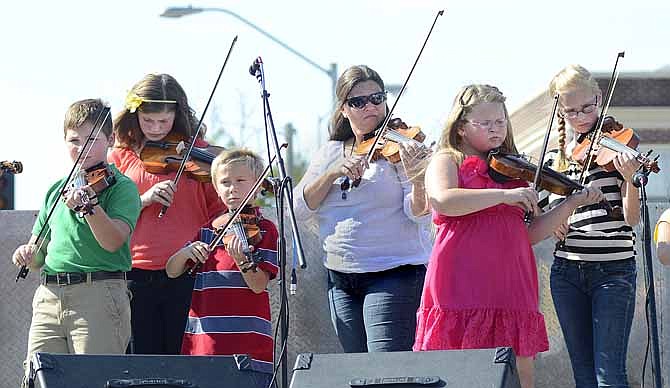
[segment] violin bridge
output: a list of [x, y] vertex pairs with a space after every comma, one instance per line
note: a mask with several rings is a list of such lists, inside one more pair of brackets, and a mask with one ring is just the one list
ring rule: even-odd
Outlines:
[[177, 144], [176, 149], [177, 154], [181, 155], [186, 148], [184, 141], [181, 141]]

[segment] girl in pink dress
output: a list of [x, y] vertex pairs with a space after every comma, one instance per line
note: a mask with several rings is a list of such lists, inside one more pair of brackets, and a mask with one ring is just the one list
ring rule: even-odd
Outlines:
[[[515, 351], [522, 388], [533, 387], [533, 358], [537, 353], [548, 349], [548, 340], [543, 316], [539, 309], [536, 265], [531, 245], [547, 237], [566, 220], [576, 207], [597, 202], [605, 197], [597, 189], [586, 189], [570, 197], [550, 212], [540, 215], [536, 193], [526, 182], [514, 181], [498, 183], [489, 176], [486, 159], [489, 151], [498, 148], [504, 152], [517, 153], [502, 93], [495, 87], [487, 85], [468, 85], [457, 96], [441, 137], [438, 150], [426, 170], [426, 191], [433, 210], [433, 220], [437, 228], [436, 238], [426, 275], [421, 304], [417, 314], [417, 329], [414, 350], [472, 349], [511, 346]], [[534, 214], [533, 220], [527, 227], [523, 220], [526, 210]]]

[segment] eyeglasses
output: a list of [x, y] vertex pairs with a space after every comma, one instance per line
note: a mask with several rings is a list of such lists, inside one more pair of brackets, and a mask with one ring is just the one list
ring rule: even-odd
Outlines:
[[589, 114], [595, 111], [597, 107], [598, 102], [598, 98], [596, 95], [594, 103], [582, 106], [582, 109], [570, 110], [559, 110], [560, 115], [565, 118], [573, 119], [578, 117], [579, 113]]
[[472, 125], [482, 129], [489, 129], [493, 126], [500, 128], [508, 126], [507, 125], [508, 120], [504, 118], [503, 119], [491, 120], [480, 121], [470, 120], [464, 120], [466, 121]]
[[371, 103], [374, 105], [378, 105], [387, 100], [386, 91], [382, 91], [380, 92], [374, 93], [367, 96], [359, 96], [353, 97], [346, 99], [346, 102], [350, 108], [361, 109], [365, 107], [369, 101]]

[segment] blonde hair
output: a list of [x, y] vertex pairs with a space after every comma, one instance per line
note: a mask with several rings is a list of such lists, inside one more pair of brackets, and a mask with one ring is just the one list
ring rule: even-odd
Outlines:
[[549, 92], [552, 97], [558, 93], [562, 95], [569, 93], [567, 92], [583, 89], [591, 90], [595, 94], [601, 94], [601, 90], [596, 80], [588, 70], [579, 65], [572, 64], [565, 67], [552, 78], [549, 87]]
[[234, 163], [244, 163], [254, 174], [254, 178], [257, 179], [263, 172], [265, 168], [262, 158], [254, 152], [248, 149], [242, 148], [236, 148], [234, 149], [228, 149], [221, 152], [213, 161], [211, 165], [211, 171], [212, 181], [216, 183], [218, 172], [221, 167]]
[[[567, 66], [557, 73], [552, 79], [549, 85], [549, 95], [552, 97], [558, 94], [561, 96], [577, 90], [590, 90], [594, 95], [601, 96], [602, 92], [597, 82], [590, 72], [585, 68], [579, 65], [572, 64]], [[559, 112], [557, 123], [559, 155], [554, 161], [552, 168], [560, 172], [567, 170], [568, 166], [566, 152], [566, 131], [565, 118]]]
[[506, 99], [496, 86], [481, 84], [471, 84], [462, 88], [457, 95], [453, 103], [452, 109], [448, 117], [442, 132], [438, 145], [437, 153], [445, 152], [454, 158], [456, 162], [460, 165], [465, 157], [461, 149], [462, 145], [462, 139], [457, 130], [466, 123], [465, 116], [469, 114], [475, 106], [484, 103], [498, 103], [502, 104], [505, 117], [507, 121], [507, 132], [505, 140], [501, 147], [502, 151], [510, 153], [518, 153], [514, 142], [512, 129], [505, 103]]

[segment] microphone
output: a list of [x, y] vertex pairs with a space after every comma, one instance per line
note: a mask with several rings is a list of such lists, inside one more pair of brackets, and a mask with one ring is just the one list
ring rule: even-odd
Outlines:
[[260, 79], [260, 67], [262, 63], [262, 61], [261, 57], [257, 57], [249, 68], [249, 74], [253, 76]]
[[282, 181], [280, 178], [274, 177], [265, 177], [261, 186], [262, 188], [260, 193], [264, 196], [270, 194], [276, 194], [275, 192], [279, 187]]

